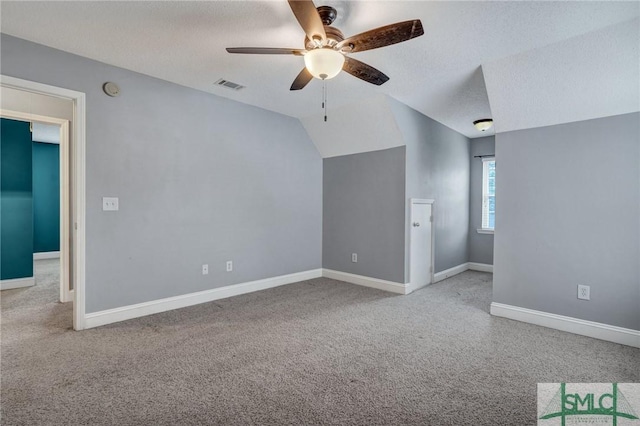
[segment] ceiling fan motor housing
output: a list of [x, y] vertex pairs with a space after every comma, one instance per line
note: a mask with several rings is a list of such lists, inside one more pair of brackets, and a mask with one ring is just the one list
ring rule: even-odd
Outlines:
[[[339, 43], [340, 41], [344, 40], [344, 36], [342, 32], [338, 29], [334, 27], [324, 25], [324, 29], [326, 34], [327, 39], [326, 46], [333, 47]], [[304, 44], [307, 50], [311, 50], [318, 47], [314, 41], [309, 40], [309, 38], [305, 37]]]
[[322, 22], [326, 26], [330, 26], [337, 17], [337, 13], [336, 9], [330, 6], [321, 6], [316, 8]]
[[[327, 40], [325, 46], [333, 47], [343, 40], [344, 40], [344, 34], [338, 29], [331, 26], [337, 16], [337, 12], [336, 9], [330, 6], [321, 6], [316, 8], [323, 24]], [[304, 44], [307, 50], [310, 50], [319, 47], [314, 40], [309, 40], [308, 36], [305, 38]]]

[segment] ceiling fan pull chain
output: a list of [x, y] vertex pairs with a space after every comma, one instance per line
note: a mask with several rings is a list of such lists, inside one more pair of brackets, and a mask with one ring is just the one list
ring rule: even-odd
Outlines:
[[324, 120], [326, 123], [327, 119], [327, 93], [326, 80], [323, 80], [323, 95], [324, 99], [323, 100], [324, 116]]

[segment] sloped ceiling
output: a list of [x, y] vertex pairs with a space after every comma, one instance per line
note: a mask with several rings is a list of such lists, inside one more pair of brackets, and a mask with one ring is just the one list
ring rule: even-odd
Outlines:
[[640, 19], [634, 19], [629, 21], [575, 37], [556, 43], [484, 64], [483, 69], [497, 133], [502, 132], [557, 124], [640, 111]]
[[[404, 43], [353, 55], [388, 74], [392, 79], [381, 87], [370, 85], [343, 73], [329, 82], [330, 102], [335, 109], [386, 94], [469, 137], [487, 136], [473, 129], [472, 121], [492, 114], [489, 99], [496, 104], [498, 129], [528, 126], [523, 108], [515, 108], [512, 114], [506, 113], [508, 90], [493, 84], [485, 90], [484, 81], [499, 82], [503, 76], [511, 89], [520, 77], [511, 74], [517, 72], [542, 72], [543, 85], [523, 85], [517, 93], [523, 99], [540, 97], [557, 87], [545, 84], [559, 77], [537, 67], [519, 67], [520, 61], [535, 62], [534, 55], [517, 56], [525, 52], [559, 48], [573, 38], [629, 20], [640, 15], [640, 2], [533, 2], [525, 1], [495, 2], [368, 1], [325, 0], [315, 5], [332, 5], [339, 11], [335, 25], [348, 35], [402, 20], [420, 18], [424, 24], [425, 36]], [[283, 56], [230, 55], [223, 48], [235, 46], [302, 47], [303, 34], [285, 0], [268, 1], [132, 2], [101, 1], [97, 2], [2, 2], [1, 26], [5, 33], [207, 92], [303, 119], [317, 115], [321, 96], [321, 83], [315, 80], [303, 91], [289, 92], [290, 84], [304, 65], [301, 57]], [[595, 85], [593, 73], [579, 65], [554, 71], [570, 71], [572, 80], [584, 86]], [[214, 86], [219, 77], [248, 86], [237, 92]], [[583, 50], [569, 56], [578, 63], [595, 52]], [[604, 103], [598, 114], [610, 115], [619, 110]], [[564, 105], [582, 104], [583, 97], [567, 98]], [[613, 80], [619, 70], [612, 66], [605, 69]], [[482, 64], [495, 64], [490, 67], [480, 69]]]
[[395, 120], [385, 95], [377, 95], [372, 98], [328, 110], [328, 121], [324, 122], [322, 113], [300, 119], [302, 124], [323, 158], [385, 149], [405, 145], [404, 140]]

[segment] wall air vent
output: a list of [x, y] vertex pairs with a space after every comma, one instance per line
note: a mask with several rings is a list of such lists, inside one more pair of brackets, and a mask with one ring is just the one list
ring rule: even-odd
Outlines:
[[237, 91], [242, 89], [246, 87], [244, 86], [224, 79], [220, 79], [215, 82], [216, 85], [225, 87]]

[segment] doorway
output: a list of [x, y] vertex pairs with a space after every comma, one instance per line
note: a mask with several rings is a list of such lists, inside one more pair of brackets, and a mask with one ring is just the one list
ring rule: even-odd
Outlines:
[[410, 247], [409, 265], [410, 277], [410, 284], [412, 291], [433, 283], [434, 247], [433, 218], [433, 209], [434, 199], [411, 199], [410, 201], [410, 220], [409, 225]]
[[[54, 125], [59, 129], [60, 145], [59, 159], [60, 169], [60, 302], [73, 302], [73, 329], [84, 330], [85, 302], [84, 292], [85, 286], [85, 130], [85, 94], [70, 90], [2, 75], [0, 79], [0, 85], [3, 91], [17, 92], [19, 96], [18, 102], [12, 105], [20, 105], [20, 100], [28, 102], [19, 108], [11, 108], [11, 105], [4, 96], [0, 115], [4, 118], [26, 122]], [[53, 117], [39, 110], [28, 101], [35, 96], [43, 96], [53, 103], [62, 100], [71, 104], [71, 120]]]
[[[2, 109], [0, 115], [9, 122], [22, 123], [29, 126], [31, 159], [33, 163], [26, 164], [32, 181], [32, 213], [30, 237], [33, 267], [33, 277], [36, 278], [36, 271], [45, 268], [49, 270], [56, 265], [59, 279], [59, 302], [72, 302], [72, 281], [70, 275], [70, 233], [69, 158], [69, 120]], [[37, 279], [23, 280], [24, 286], [38, 284]], [[52, 191], [52, 183], [57, 185], [57, 191]], [[2, 288], [20, 288], [14, 285]], [[59, 211], [51, 211], [52, 205]], [[54, 192], [57, 200], [51, 199]], [[55, 162], [50, 161], [55, 157]]]

